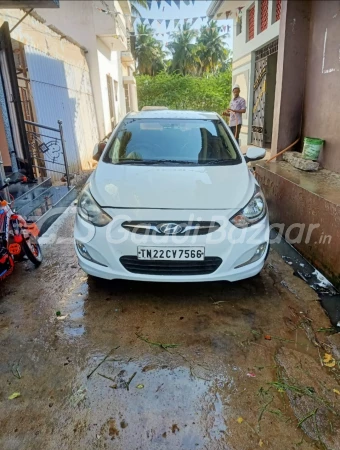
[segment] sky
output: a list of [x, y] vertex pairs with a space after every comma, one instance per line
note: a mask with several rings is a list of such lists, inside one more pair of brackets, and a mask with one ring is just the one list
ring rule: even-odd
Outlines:
[[[172, 2], [171, 7], [163, 0], [159, 9], [155, 0], [153, 0], [151, 10], [138, 7], [141, 13], [141, 16], [145, 18], [158, 19], [181, 19], [180, 23], [182, 27], [184, 22], [183, 19], [187, 18], [191, 19], [198, 16], [198, 19], [191, 28], [199, 30], [201, 26], [207, 24], [207, 19], [202, 20], [199, 16], [206, 16], [207, 11], [211, 1], [209, 0], [196, 0], [194, 6], [190, 1], [190, 5], [186, 5], [182, 0], [180, 5], [180, 9]], [[167, 29], [164, 21], [160, 24], [155, 20], [151, 25], [155, 32], [156, 33], [174, 32], [174, 22], [171, 20], [171, 21]], [[228, 47], [232, 50], [232, 30], [233, 22], [230, 18], [229, 20], [218, 20], [219, 26], [228, 25], [230, 26], [230, 37], [226, 37], [225, 41]], [[164, 46], [170, 39], [165, 33], [164, 37], [160, 36], [154, 36], [159, 40], [163, 41]], [[137, 19], [135, 25], [141, 22]], [[143, 23], [149, 24], [147, 20]], [[221, 34], [225, 33], [222, 29]], [[190, 19], [188, 23], [192, 23]]]

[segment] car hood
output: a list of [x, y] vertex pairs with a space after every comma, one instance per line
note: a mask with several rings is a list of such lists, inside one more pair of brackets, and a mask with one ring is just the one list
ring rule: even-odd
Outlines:
[[213, 210], [242, 208], [250, 198], [255, 188], [255, 179], [250, 173], [245, 163], [228, 166], [169, 166], [117, 165], [101, 162], [91, 177], [90, 182], [90, 190], [95, 199], [103, 208], [128, 208], [167, 209], [193, 209], [198, 210], [209, 209]]

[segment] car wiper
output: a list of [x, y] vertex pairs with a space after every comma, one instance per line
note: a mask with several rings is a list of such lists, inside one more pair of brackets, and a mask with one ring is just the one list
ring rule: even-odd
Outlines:
[[233, 160], [221, 159], [215, 159], [217, 160], [212, 160], [204, 162], [203, 165], [209, 165], [224, 164], [228, 164]]
[[150, 165], [163, 164], [169, 163], [174, 164], [196, 164], [196, 163], [189, 161], [173, 160], [169, 159], [149, 160], [145, 160], [135, 159], [131, 158], [131, 159], [122, 160], [116, 163], [119, 164], [127, 164], [131, 163], [136, 164]]
[[178, 160], [166, 159], [162, 159], [160, 160], [155, 160], [149, 161], [152, 163], [150, 164], [155, 164], [159, 163], [160, 164], [164, 163], [181, 164], [196, 164], [195, 162], [184, 160]]

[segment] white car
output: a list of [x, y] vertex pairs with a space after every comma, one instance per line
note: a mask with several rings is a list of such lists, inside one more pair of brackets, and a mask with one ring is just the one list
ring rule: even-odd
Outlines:
[[257, 182], [247, 166], [248, 161], [262, 159], [265, 155], [265, 149], [251, 147], [243, 157], [236, 141], [229, 128], [220, 116], [215, 113], [165, 110], [161, 111], [147, 111], [128, 114], [116, 128], [103, 150], [97, 167], [79, 196], [74, 234], [76, 251], [80, 265], [86, 273], [99, 278], [165, 282], [188, 282], [226, 280], [233, 281], [255, 276], [261, 271], [269, 248], [269, 226], [267, 208], [263, 194]]

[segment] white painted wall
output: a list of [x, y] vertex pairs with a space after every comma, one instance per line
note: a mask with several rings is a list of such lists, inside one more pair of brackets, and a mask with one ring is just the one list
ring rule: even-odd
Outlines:
[[[33, 99], [38, 122], [55, 128], [59, 119], [63, 120], [63, 125], [70, 170], [75, 172], [92, 168], [92, 155], [94, 146], [98, 141], [98, 130], [94, 120], [94, 99], [91, 87], [89, 68], [82, 49], [65, 39], [42, 23], [29, 15], [10, 35], [13, 39], [24, 44], [26, 57], [33, 94]], [[0, 13], [0, 26], [5, 21], [9, 22], [10, 29], [24, 16], [24, 11], [17, 9], [2, 9]], [[60, 174], [49, 173], [53, 179], [60, 179]], [[61, 155], [58, 162], [62, 163]]]
[[[121, 31], [128, 25], [119, 1], [106, 1], [105, 5], [99, 1], [78, 1], [60, 0], [60, 9], [36, 9], [37, 13], [45, 19], [47, 25], [53, 25], [86, 49], [86, 57], [90, 71], [92, 88], [95, 101], [96, 118], [100, 139], [111, 131], [111, 120], [106, 76], [110, 75], [112, 79], [118, 82], [118, 100], [114, 102], [117, 123], [126, 113], [125, 100], [123, 82], [121, 56], [121, 51], [112, 51], [99, 35], [109, 33], [116, 34], [116, 28], [120, 27]], [[105, 9], [122, 13], [114, 25], [111, 16], [97, 10], [95, 6]], [[136, 96], [135, 103], [137, 103], [137, 92]]]

